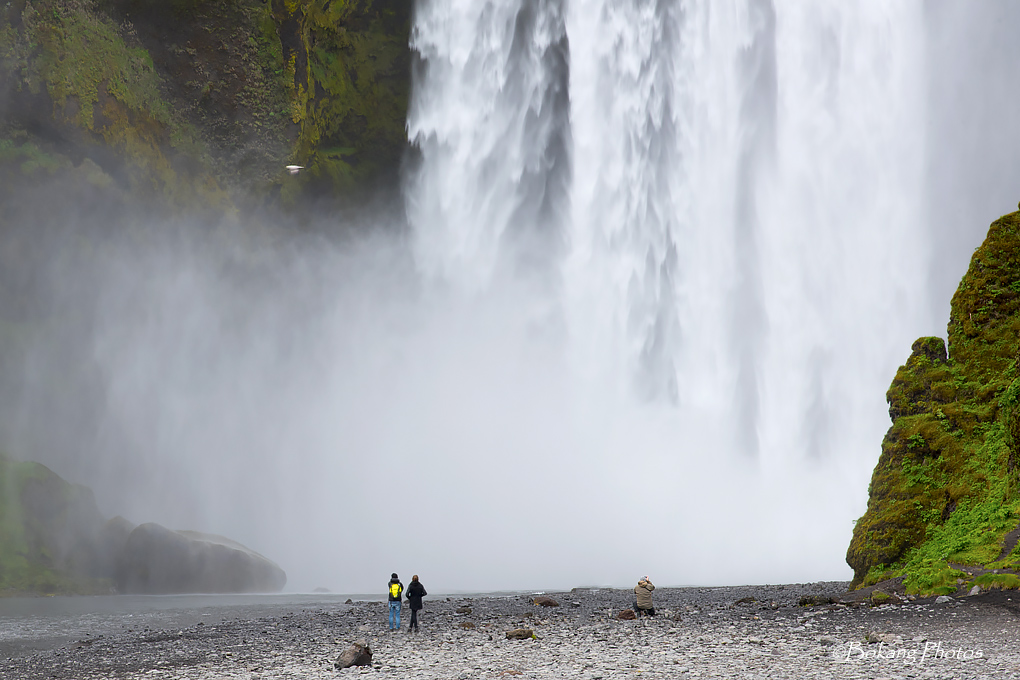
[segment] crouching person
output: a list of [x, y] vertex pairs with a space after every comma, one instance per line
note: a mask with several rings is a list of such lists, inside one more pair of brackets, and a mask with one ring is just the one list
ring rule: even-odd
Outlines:
[[643, 615], [650, 616], [654, 616], [655, 612], [653, 605], [652, 592], [655, 588], [646, 575], [638, 583], [634, 590], [636, 596], [635, 613], [639, 616]]

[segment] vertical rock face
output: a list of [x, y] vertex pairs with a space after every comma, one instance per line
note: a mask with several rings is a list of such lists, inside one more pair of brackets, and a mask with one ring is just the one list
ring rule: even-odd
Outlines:
[[954, 296], [948, 330], [948, 352], [941, 338], [922, 338], [915, 342], [906, 364], [900, 367], [887, 394], [892, 425], [882, 444], [882, 453], [873, 474], [867, 511], [856, 524], [846, 561], [854, 570], [853, 586], [868, 585], [893, 576], [905, 576], [908, 591], [927, 593], [955, 591], [957, 578], [970, 576], [958, 568], [965, 565], [1014, 571], [1020, 570], [1020, 554], [1002, 542], [1020, 520], [1020, 365], [1020, 213], [1009, 214], [993, 223]]
[[[354, 200], [368, 185], [395, 183], [406, 144], [405, 121], [410, 80], [409, 30], [412, 0], [240, 0], [228, 3], [211, 0], [177, 0], [156, 3], [137, 0], [80, 0], [73, 2], [17, 0], [0, 7], [0, 163], [17, 160], [22, 172], [46, 177], [80, 168], [86, 159], [95, 166], [91, 180], [107, 190], [119, 189], [174, 212], [209, 210], [214, 214], [228, 213], [243, 200], [281, 198], [284, 206], [297, 207], [304, 198]], [[293, 162], [307, 169], [292, 179], [283, 168]]]
[[299, 176], [304, 183], [286, 182], [280, 187], [285, 202], [297, 195], [298, 186], [321, 193], [332, 189], [347, 190], [381, 182], [396, 188], [399, 166], [407, 146], [406, 121], [410, 83], [410, 23], [413, 0], [273, 0], [269, 4], [279, 40], [285, 90], [287, 94], [290, 119], [297, 129], [291, 157], [308, 168]]

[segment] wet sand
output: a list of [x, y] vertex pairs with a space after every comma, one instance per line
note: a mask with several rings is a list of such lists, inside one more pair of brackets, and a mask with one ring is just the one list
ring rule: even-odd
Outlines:
[[[845, 582], [776, 586], [656, 589], [656, 617], [619, 621], [615, 614], [633, 604], [633, 594], [628, 590], [585, 589], [550, 594], [561, 606], [535, 606], [532, 596], [486, 597], [426, 597], [419, 634], [408, 634], [406, 604], [400, 632], [389, 632], [386, 602], [263, 607], [252, 618], [232, 618], [229, 610], [184, 628], [158, 628], [86, 635], [56, 649], [25, 652], [0, 662], [0, 678], [197, 678], [317, 678], [354, 677], [433, 678], [690, 678], [1020, 678], [1020, 592], [998, 591], [936, 603], [933, 598], [873, 607], [863, 604], [798, 605], [804, 595], [836, 596], [845, 592]], [[335, 671], [333, 662], [350, 643], [366, 639], [374, 654], [372, 666]], [[523, 641], [506, 639], [506, 631], [530, 627], [537, 637]]]

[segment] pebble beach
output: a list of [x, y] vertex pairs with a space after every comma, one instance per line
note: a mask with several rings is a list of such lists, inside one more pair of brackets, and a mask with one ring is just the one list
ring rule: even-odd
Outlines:
[[[405, 678], [465, 680], [499, 678], [863, 678], [1020, 678], [1020, 592], [996, 591], [937, 600], [930, 598], [874, 606], [866, 602], [824, 602], [845, 595], [846, 582], [710, 588], [660, 588], [655, 591], [656, 616], [622, 621], [617, 615], [633, 604], [632, 591], [587, 588], [547, 593], [559, 606], [536, 606], [535, 595], [426, 597], [420, 633], [408, 633], [409, 612], [405, 604], [401, 631], [388, 631], [387, 603], [376, 601], [283, 607], [252, 618], [238, 618], [180, 628], [157, 628], [84, 636], [56, 649], [29, 650], [0, 662], [0, 677], [21, 679], [166, 678], [259, 680], [265, 678]], [[371, 665], [337, 670], [333, 662], [355, 641], [367, 642], [373, 655]], [[508, 639], [506, 632], [529, 628], [535, 636], [522, 640]], [[802, 606], [805, 596], [825, 603]]]

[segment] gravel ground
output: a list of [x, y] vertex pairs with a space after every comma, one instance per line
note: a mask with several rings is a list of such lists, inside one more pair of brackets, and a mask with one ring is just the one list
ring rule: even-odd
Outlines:
[[[404, 608], [403, 629], [389, 632], [386, 602], [373, 602], [282, 608], [279, 612], [248, 619], [227, 620], [180, 629], [154, 629], [85, 637], [61, 648], [24, 654], [0, 663], [0, 677], [29, 680], [47, 678], [169, 678], [220, 679], [373, 677], [474, 679], [489, 678], [838, 678], [1020, 678], [1020, 649], [1017, 625], [1020, 614], [1020, 592], [998, 591], [937, 603], [931, 599], [872, 607], [864, 604], [798, 605], [804, 595], [839, 596], [847, 583], [817, 583], [799, 585], [664, 589], [655, 590], [656, 617], [629, 621], [617, 620], [616, 614], [632, 605], [633, 593], [624, 590], [586, 589], [548, 594], [561, 606], [537, 607], [530, 596], [490, 597], [426, 597], [420, 634], [407, 633], [408, 609]], [[332, 664], [349, 643], [366, 640], [373, 651], [373, 665], [336, 671]], [[506, 639], [506, 631], [530, 627], [536, 638], [521, 641]]]

